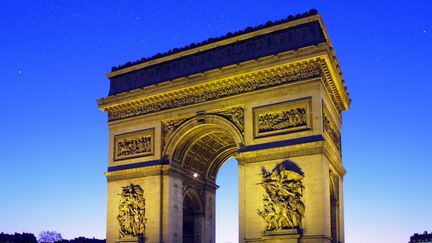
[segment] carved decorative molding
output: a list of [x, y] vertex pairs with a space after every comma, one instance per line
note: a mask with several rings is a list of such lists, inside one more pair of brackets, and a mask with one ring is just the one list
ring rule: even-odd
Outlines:
[[174, 132], [179, 127], [186, 121], [192, 117], [192, 116], [190, 117], [173, 120], [166, 121], [162, 122], [162, 146], [163, 148], [166, 144], [168, 140]]
[[341, 135], [339, 130], [335, 124], [329, 113], [329, 112], [325, 106], [323, 106], [323, 129], [324, 133], [328, 135], [328, 136], [337, 148], [340, 152], [341, 150]]
[[254, 117], [254, 133], [255, 137], [260, 137], [279, 134], [299, 131], [311, 129], [312, 125], [311, 116], [311, 101], [310, 97], [305, 99], [291, 101], [259, 107], [253, 109]]
[[[217, 115], [222, 117], [228, 120], [234, 124], [241, 132], [244, 132], [244, 107], [229, 107], [231, 108], [221, 110], [211, 111], [202, 115], [208, 114]], [[168, 140], [175, 131], [185, 122], [195, 116], [189, 116], [183, 118], [164, 121], [162, 123], [162, 147], [166, 147], [165, 146]]]
[[341, 106], [339, 100], [340, 102], [341, 98], [339, 94], [335, 85], [335, 83], [329, 69], [328, 68], [326, 63], [324, 62], [320, 62], [322, 73], [326, 80], [329, 80], [323, 83], [326, 88], [329, 92], [332, 100], [336, 106], [337, 109], [340, 115], [343, 110], [344, 110], [343, 106]]
[[144, 99], [137, 101], [132, 104], [124, 106], [118, 106], [107, 108], [108, 116], [109, 121], [113, 121], [161, 111], [185, 106], [245, 93], [267, 88], [278, 86], [298, 81], [321, 77], [321, 65], [318, 63], [324, 61], [320, 59], [318, 60], [313, 60], [300, 64], [293, 64], [288, 67], [270, 72], [264, 71], [254, 75], [247, 75], [242, 78], [234, 78], [221, 80], [208, 84], [199, 85], [155, 97]]
[[215, 114], [225, 118], [226, 119], [230, 121], [243, 133], [244, 131], [244, 108], [242, 107], [234, 107], [227, 109], [223, 110], [219, 110], [215, 112], [211, 112], [208, 114]]
[[154, 129], [148, 129], [124, 134], [116, 135], [114, 137], [114, 161], [126, 159], [146, 156], [154, 154]]
[[146, 223], [147, 219], [145, 217], [145, 207], [144, 190], [138, 185], [130, 184], [130, 185], [122, 187], [121, 197], [118, 208], [118, 213], [117, 218], [119, 225], [119, 239], [123, 239], [131, 237], [142, 237], [145, 235]]
[[286, 160], [277, 165], [272, 171], [267, 171], [263, 166], [261, 173], [262, 179], [260, 184], [264, 189], [265, 192], [263, 200], [263, 210], [258, 210], [258, 214], [266, 221], [266, 229], [270, 231], [286, 229], [297, 229], [301, 228], [303, 216], [305, 212], [305, 206], [302, 200], [304, 187], [302, 181], [304, 174], [296, 164], [290, 161]]

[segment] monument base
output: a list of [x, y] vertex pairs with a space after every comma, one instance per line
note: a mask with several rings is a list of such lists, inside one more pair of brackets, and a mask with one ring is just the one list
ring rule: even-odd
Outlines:
[[295, 229], [295, 228], [293, 229], [284, 229], [272, 230], [268, 230], [264, 231], [264, 235], [266, 236], [277, 235], [300, 235], [300, 233], [301, 233], [299, 229]]
[[301, 230], [297, 229], [282, 229], [278, 230], [268, 230], [264, 231], [264, 236], [263, 238], [264, 242], [275, 242], [299, 243], [300, 241], [301, 234]]
[[142, 236], [126, 236], [126, 237], [122, 239], [118, 239], [117, 238], [116, 243], [144, 243], [145, 241], [144, 242], [144, 237]]

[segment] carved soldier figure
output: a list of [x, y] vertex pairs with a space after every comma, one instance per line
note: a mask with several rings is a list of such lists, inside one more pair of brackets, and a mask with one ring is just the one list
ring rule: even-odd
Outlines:
[[304, 205], [301, 199], [303, 195], [303, 189], [302, 180], [304, 176], [300, 169], [296, 170], [289, 168], [296, 165], [289, 161], [284, 161], [278, 165], [270, 172], [263, 168], [261, 173], [262, 177], [262, 181], [260, 184], [264, 187], [265, 193], [263, 202], [264, 204], [264, 211], [258, 210], [258, 214], [266, 221], [267, 226], [267, 230], [289, 229], [301, 227], [301, 221], [304, 214]]
[[127, 236], [143, 236], [145, 232], [145, 225], [146, 221], [145, 216], [145, 200], [143, 196], [144, 190], [138, 185], [131, 184], [128, 186], [123, 187], [122, 192], [120, 195], [121, 197], [119, 205], [119, 213], [117, 217], [120, 226], [119, 231], [119, 238], [122, 239]]

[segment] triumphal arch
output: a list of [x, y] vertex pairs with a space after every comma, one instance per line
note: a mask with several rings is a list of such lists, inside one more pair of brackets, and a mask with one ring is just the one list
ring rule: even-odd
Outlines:
[[110, 80], [109, 96], [98, 100], [99, 108], [108, 114], [109, 140], [109, 160], [106, 175], [108, 183], [107, 242], [215, 242], [215, 199], [218, 186], [214, 183], [219, 169], [228, 158], [233, 156], [238, 160], [239, 201], [231, 202], [239, 205], [239, 242], [344, 242], [344, 223], [342, 179], [345, 173], [341, 158], [341, 113], [349, 108], [350, 101], [335, 54], [320, 15], [313, 11], [255, 27], [199, 43], [114, 68], [107, 76]]

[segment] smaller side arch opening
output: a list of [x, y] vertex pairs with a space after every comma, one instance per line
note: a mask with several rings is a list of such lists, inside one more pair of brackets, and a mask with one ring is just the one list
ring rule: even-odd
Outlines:
[[203, 208], [202, 201], [197, 191], [189, 187], [184, 194], [183, 199], [183, 242], [190, 242], [192, 243], [197, 242], [201, 242], [202, 235], [203, 231], [202, 227], [203, 215]]

